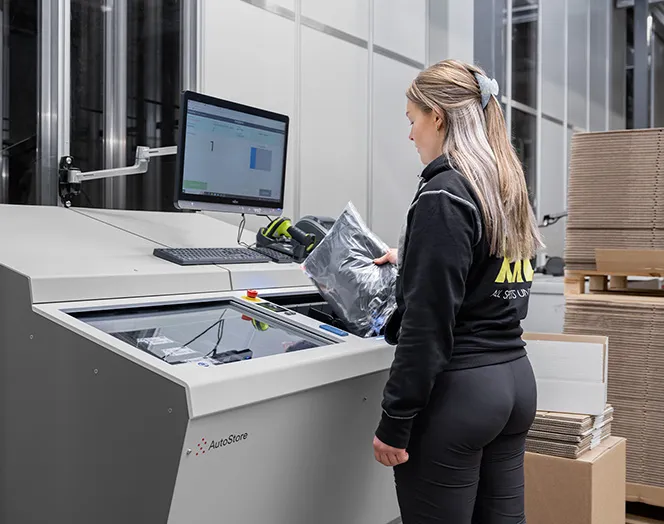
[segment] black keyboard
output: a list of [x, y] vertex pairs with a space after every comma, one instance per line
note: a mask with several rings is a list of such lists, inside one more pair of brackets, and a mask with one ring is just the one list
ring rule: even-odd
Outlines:
[[251, 249], [270, 258], [273, 262], [280, 263], [294, 263], [294, 258], [290, 255], [267, 247], [261, 246], [255, 246], [251, 248]]
[[154, 256], [181, 265], [215, 265], [253, 263], [262, 263], [271, 262], [271, 258], [265, 255], [251, 249], [242, 247], [234, 247], [232, 248], [156, 248], [153, 252]]

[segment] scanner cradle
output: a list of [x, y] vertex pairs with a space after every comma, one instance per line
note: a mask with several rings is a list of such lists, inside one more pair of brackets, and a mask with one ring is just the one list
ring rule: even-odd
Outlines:
[[309, 215], [299, 220], [294, 226], [288, 218], [280, 217], [274, 220], [266, 227], [260, 229], [256, 235], [256, 245], [266, 247], [288, 255], [298, 262], [304, 260], [308, 255], [323, 239], [334, 223], [334, 219], [327, 217], [321, 217]]

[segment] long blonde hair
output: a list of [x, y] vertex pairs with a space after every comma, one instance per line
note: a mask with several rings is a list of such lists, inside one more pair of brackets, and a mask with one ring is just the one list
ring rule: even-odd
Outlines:
[[482, 106], [481, 91], [475, 74], [486, 75], [480, 68], [453, 60], [444, 60], [421, 72], [413, 82], [407, 92], [407, 97], [427, 113], [434, 111], [442, 120], [445, 134], [442, 153], [448, 157], [452, 166], [467, 179], [480, 200], [491, 254], [515, 261], [533, 257], [538, 247], [544, 246], [528, 196], [527, 186], [522, 166], [511, 145], [501, 107], [495, 97], [491, 96], [486, 107]]

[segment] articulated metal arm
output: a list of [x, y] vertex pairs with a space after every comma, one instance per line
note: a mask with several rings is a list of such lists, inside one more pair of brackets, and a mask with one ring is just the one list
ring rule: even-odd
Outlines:
[[146, 173], [148, 169], [151, 157], [175, 155], [177, 152], [177, 146], [164, 147], [160, 148], [150, 148], [143, 146], [139, 146], [136, 150], [135, 163], [131, 166], [86, 172], [82, 172], [73, 165], [73, 158], [69, 156], [62, 157], [59, 166], [59, 192], [62, 203], [67, 207], [71, 207], [71, 199], [80, 193], [80, 187], [82, 182], [92, 180], [96, 180], [115, 177]]
[[561, 213], [550, 215], [548, 214], [543, 217], [543, 220], [539, 227], [547, 227], [554, 224], [560, 220], [562, 218], [567, 216], [569, 214], [566, 212], [561, 212]]

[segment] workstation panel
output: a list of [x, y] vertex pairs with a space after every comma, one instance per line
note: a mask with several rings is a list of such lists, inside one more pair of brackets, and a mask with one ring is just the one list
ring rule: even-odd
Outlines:
[[225, 269], [213, 266], [201, 266], [181, 267], [156, 258], [152, 254], [158, 243], [63, 207], [1, 205], [0, 210], [0, 245], [5, 246], [0, 257], [0, 264], [29, 278], [32, 301], [38, 303], [92, 299], [117, 298], [166, 294], [193, 293], [223, 291], [231, 289], [230, 275]]
[[[238, 227], [200, 213], [174, 213], [84, 209], [76, 212], [155, 243], [156, 247], [187, 248], [231, 247], [238, 245]], [[296, 262], [290, 264], [265, 263], [228, 265], [221, 266], [230, 273], [232, 289], [239, 290], [250, 288], [291, 287], [310, 285], [312, 283]], [[243, 237], [253, 243], [256, 238], [256, 232], [245, 230]]]

